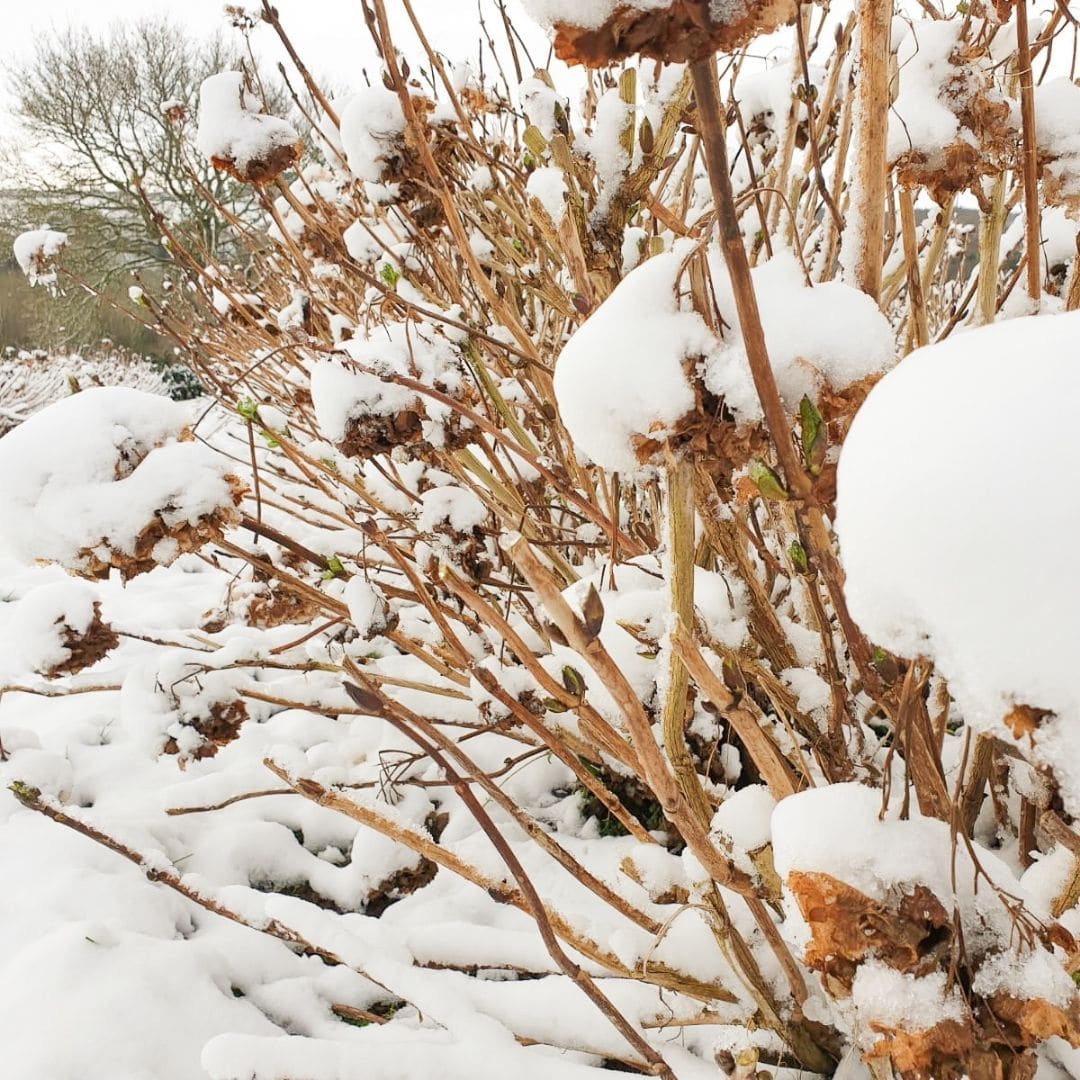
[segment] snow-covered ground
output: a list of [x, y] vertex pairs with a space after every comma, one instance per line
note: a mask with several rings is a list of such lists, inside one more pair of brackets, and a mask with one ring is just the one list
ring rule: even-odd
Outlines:
[[[506, 867], [443, 778], [387, 721], [361, 713], [341, 689], [341, 645], [301, 624], [257, 629], [235, 620], [263, 590], [228, 559], [217, 569], [192, 553], [131, 580], [74, 581], [60, 569], [5, 555], [0, 558], [0, 862], [2, 866], [0, 1004], [3, 1075], [12, 1080], [152, 1080], [410, 1077], [596, 1076], [599, 1063], [631, 1057], [627, 1043], [554, 965]], [[681, 859], [629, 837], [601, 836], [569, 768], [493, 728], [468, 744], [473, 758], [500, 778], [501, 789], [624, 898], [635, 917], [612, 925], [610, 910], [490, 806], [524, 865], [584, 945], [632, 968], [642, 961], [677, 968], [724, 998], [735, 979], [700, 915], [688, 908], [658, 936], [672, 909], [650, 896], [688, 883]], [[707, 1061], [726, 1020], [745, 1020], [746, 1003], [712, 1004], [713, 1023], [663, 1033], [665, 1022], [702, 1011], [699, 1002], [632, 979], [607, 977], [603, 966], [575, 954], [624, 1014], [655, 1027], [658, 1044], [681, 1078], [716, 1075]], [[475, 724], [479, 687], [465, 694], [381, 637], [369, 590], [357, 578], [345, 594], [356, 621], [373, 635], [349, 648], [370, 675], [438, 690], [397, 690], [401, 702], [451, 723]], [[265, 762], [285, 773], [343, 787], [368, 825], [376, 817], [407, 842], [394, 843], [359, 821], [290, 792]], [[54, 535], [36, 507], [22, 508], [23, 528], [4, 535]], [[93, 461], [63, 466], [38, 457], [38, 467], [73, 483]], [[409, 841], [450, 861], [438, 871]], [[81, 405], [116, 391], [91, 391], [70, 400]], [[95, 655], [106, 654], [73, 675], [62, 672]], [[95, 636], [94, 616], [115, 635]], [[473, 881], [450, 872], [459, 861]], [[241, 713], [224, 708], [239, 693]], [[310, 700], [311, 711], [281, 703]]]

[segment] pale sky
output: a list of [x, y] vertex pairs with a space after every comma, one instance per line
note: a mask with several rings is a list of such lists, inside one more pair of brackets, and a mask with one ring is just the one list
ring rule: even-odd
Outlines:
[[[35, 35], [70, 22], [101, 28], [116, 20], [132, 19], [147, 13], [165, 12], [195, 31], [209, 33], [226, 26], [223, 14], [224, 0], [0, 0], [3, 26], [0, 41], [0, 58], [7, 60], [27, 52]], [[357, 85], [361, 82], [359, 70], [372, 56], [359, 0], [275, 0], [281, 19], [302, 58], [315, 73], [338, 83]], [[478, 0], [413, 0], [414, 9], [423, 19], [433, 45], [451, 58], [475, 58], [479, 39]], [[538, 65], [547, 57], [546, 37], [522, 12], [518, 0], [507, 0], [516, 30], [527, 40]], [[408, 52], [414, 40], [408, 32], [408, 21], [397, 0], [386, 0], [398, 41]], [[255, 40], [266, 57], [275, 61], [281, 56], [273, 31], [266, 26], [256, 31]], [[479, 0], [489, 27], [498, 42], [504, 36], [494, 0]], [[253, 12], [260, 8], [256, 0], [240, 4]]]

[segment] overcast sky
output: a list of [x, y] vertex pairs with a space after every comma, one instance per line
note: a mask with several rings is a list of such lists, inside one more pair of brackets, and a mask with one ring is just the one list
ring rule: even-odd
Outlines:
[[[31, 47], [34, 36], [70, 22], [95, 28], [105, 28], [111, 21], [131, 19], [147, 13], [164, 12], [198, 32], [210, 33], [226, 25], [223, 15], [224, 0], [0, 0], [3, 11], [3, 36], [0, 52], [4, 59], [17, 58]], [[274, 0], [282, 20], [303, 59], [315, 73], [338, 83], [359, 84], [359, 68], [372, 57], [359, 0]], [[479, 36], [477, 0], [413, 0], [414, 8], [423, 19], [434, 47], [454, 58], [475, 58]], [[546, 38], [521, 12], [518, 0], [507, 0], [516, 28], [528, 39], [538, 65], [546, 58]], [[396, 0], [388, 0], [387, 7], [404, 48], [409, 46], [408, 21]], [[279, 55], [272, 30], [262, 27], [254, 38], [268, 58], [277, 59]], [[493, 34], [499, 39], [503, 38], [494, 0], [479, 0]], [[242, 6], [255, 11], [260, 4], [250, 0]]]

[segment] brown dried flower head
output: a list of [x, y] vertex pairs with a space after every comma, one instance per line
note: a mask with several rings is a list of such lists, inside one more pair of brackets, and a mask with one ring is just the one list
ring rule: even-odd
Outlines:
[[676, 0], [661, 9], [641, 10], [631, 4], [622, 4], [597, 28], [585, 28], [566, 21], [555, 23], [555, 50], [558, 57], [567, 63], [601, 67], [638, 55], [670, 63], [690, 62], [706, 58], [716, 52], [728, 52], [741, 47], [759, 35], [770, 32], [792, 21], [798, 12], [795, 0]]

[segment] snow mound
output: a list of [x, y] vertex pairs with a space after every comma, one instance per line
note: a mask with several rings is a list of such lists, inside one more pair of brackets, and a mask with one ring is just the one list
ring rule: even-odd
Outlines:
[[1044, 175], [1044, 196], [1048, 205], [1065, 205], [1073, 218], [1080, 216], [1080, 134], [1076, 122], [1077, 111], [1080, 107], [1080, 88], [1066, 77], [1048, 80], [1036, 88], [1036, 138], [1040, 153], [1048, 159]]
[[[772, 814], [771, 829], [776, 872], [785, 880], [795, 871], [828, 874], [875, 900], [885, 900], [892, 891], [922, 884], [940, 898], [955, 896], [967, 912], [979, 914], [1007, 933], [1009, 915], [985, 881], [980, 889], [968, 851], [959, 848], [953, 862], [947, 823], [912, 810], [909, 819], [899, 818], [899, 806], [890, 804], [883, 818], [881, 791], [855, 783], [839, 783], [804, 791], [780, 800]], [[1007, 866], [994, 853], [973, 845], [987, 878], [1015, 896], [1022, 896], [1034, 912], [1040, 909], [1038, 901], [1028, 895]]]
[[535, 169], [529, 176], [526, 186], [527, 194], [539, 202], [556, 227], [560, 225], [566, 213], [566, 196], [568, 191], [562, 170], [552, 165]]
[[260, 101], [245, 89], [242, 72], [226, 71], [209, 77], [201, 84], [196, 145], [215, 167], [228, 171], [238, 179], [254, 183], [267, 183], [295, 163], [299, 156], [302, 144], [296, 130], [286, 120], [260, 113]]
[[531, 17], [542, 25], [550, 27], [558, 23], [568, 23], [584, 29], [594, 29], [602, 25], [620, 6], [639, 11], [661, 10], [670, 5], [670, 0], [632, 0], [628, 3], [623, 0], [524, 0], [523, 6]]
[[937, 662], [968, 719], [986, 724], [999, 718], [1016, 702], [1080, 719], [1080, 686], [1075, 677], [1075, 647], [1080, 638], [1080, 568], [1073, 550], [1080, 523], [1080, 497], [1070, 479], [1080, 472], [1080, 446], [1072, 413], [1080, 391], [1076, 353], [1080, 337], [1080, 312], [1054, 317], [1019, 319], [958, 336], [913, 353], [874, 388], [852, 424], [838, 467], [837, 528], [852, 614], [872, 641], [903, 656], [927, 655]]
[[233, 518], [237, 482], [224, 474], [224, 460], [199, 443], [179, 440], [189, 419], [189, 408], [160, 396], [125, 388], [93, 388], [51, 404], [0, 440], [0, 550], [21, 559], [53, 561], [88, 577], [103, 577], [115, 566], [126, 576], [146, 570], [202, 543]]
[[[837, 280], [809, 287], [796, 257], [787, 251], [778, 251], [771, 260], [751, 271], [770, 360], [783, 402], [790, 413], [795, 413], [804, 394], [814, 399], [825, 384], [837, 391], [887, 370], [895, 361], [895, 341], [891, 327], [875, 303], [862, 292]], [[718, 252], [710, 255], [710, 268], [715, 288], [717, 306], [726, 325], [725, 339], [729, 347], [720, 362], [705, 371], [706, 386], [745, 419], [760, 419], [760, 405], [754, 392], [730, 281]]]
[[312, 366], [310, 385], [316, 417], [321, 434], [348, 455], [367, 457], [400, 445], [445, 447], [447, 438], [460, 424], [460, 419], [448, 405], [394, 381], [397, 377], [411, 378], [457, 398], [464, 391], [459, 355], [450, 341], [436, 333], [405, 323], [388, 323], [372, 330], [370, 336], [355, 336], [340, 345], [352, 362], [349, 366], [336, 359], [317, 362]]
[[[29, 669], [39, 673], [56, 674], [79, 670], [98, 659], [118, 642], [116, 637], [100, 618], [100, 605], [95, 590], [86, 583], [66, 580], [34, 588], [17, 603], [0, 639], [5, 652], [12, 653]], [[88, 639], [93, 628], [98, 630], [96, 648], [86, 646], [96, 644]]]
[[168, 397], [172, 387], [162, 370], [141, 357], [120, 353], [98, 356], [83, 356], [78, 354], [50, 355], [43, 352], [20, 352], [16, 357], [0, 360], [0, 436], [52, 402], [69, 396], [85, 387], [98, 386], [124, 386]]
[[633, 444], [636, 438], [670, 428], [694, 407], [695, 397], [686, 369], [700, 357], [716, 353], [719, 343], [699, 314], [680, 310], [675, 290], [686, 253], [675, 251], [655, 256], [626, 276], [594, 314], [579, 328], [562, 351], [555, 370], [554, 387], [561, 417], [576, 446], [603, 468], [631, 472], [639, 467]]

